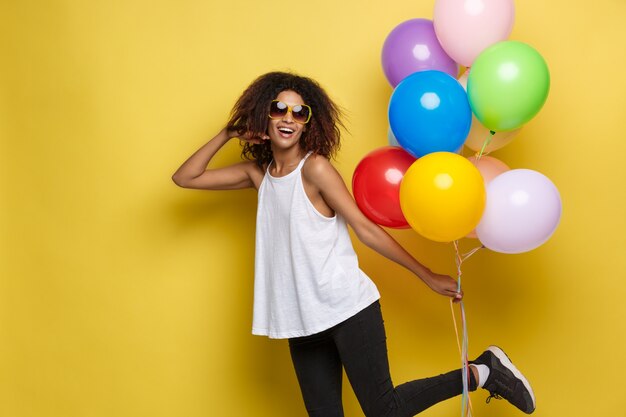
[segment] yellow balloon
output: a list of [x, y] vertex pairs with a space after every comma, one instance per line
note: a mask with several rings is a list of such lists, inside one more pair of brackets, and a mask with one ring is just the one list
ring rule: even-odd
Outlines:
[[401, 183], [400, 192], [400, 203], [403, 214], [412, 228], [421, 235], [431, 240], [439, 242], [449, 242], [462, 238], [472, 231], [478, 224], [485, 208], [486, 196], [484, 181], [478, 169], [467, 159], [455, 153], [443, 152], [435, 152], [422, 157], [412, 164], [405, 174]]

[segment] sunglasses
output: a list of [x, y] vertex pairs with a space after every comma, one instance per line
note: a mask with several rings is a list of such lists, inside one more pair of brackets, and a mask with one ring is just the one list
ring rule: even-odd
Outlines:
[[294, 121], [300, 124], [305, 124], [309, 122], [312, 114], [311, 108], [306, 104], [290, 106], [283, 102], [278, 100], [273, 100], [270, 105], [269, 116], [272, 119], [278, 119], [282, 118], [289, 112], [291, 112]]

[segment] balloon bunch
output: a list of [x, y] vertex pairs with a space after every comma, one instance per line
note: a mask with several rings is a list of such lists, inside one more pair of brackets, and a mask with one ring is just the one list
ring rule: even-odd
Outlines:
[[[522, 253], [540, 246], [552, 235], [560, 220], [561, 204], [558, 190], [547, 177], [533, 170], [521, 169], [510, 170], [506, 164], [486, 154], [505, 146], [513, 140], [523, 126], [540, 111], [548, 96], [550, 77], [545, 60], [535, 49], [524, 43], [507, 39], [512, 30], [515, 12], [513, 0], [436, 0], [433, 20], [418, 18], [399, 23], [386, 37], [382, 50], [382, 69], [388, 81], [394, 89], [389, 100], [388, 115], [389, 125], [388, 140], [390, 145], [366, 155], [356, 168], [353, 178], [353, 188], [358, 205], [369, 218], [383, 226], [397, 228], [411, 227], [426, 238], [440, 242], [451, 242], [466, 237], [477, 237], [486, 248], [503, 253]], [[464, 146], [478, 153], [469, 159], [460, 155]], [[459, 75], [460, 64], [467, 68]]]
[[[534, 249], [547, 241], [558, 225], [561, 213], [561, 200], [557, 188], [544, 174], [528, 169], [510, 169], [505, 163], [485, 154], [504, 147], [514, 139], [522, 127], [538, 113], [547, 99], [550, 82], [548, 67], [542, 56], [528, 44], [507, 40], [512, 30], [515, 12], [513, 0], [435, 0], [433, 20], [419, 18], [406, 21], [395, 27], [386, 38], [382, 50], [382, 69], [393, 90], [388, 105], [389, 144], [370, 153], [357, 165], [353, 178], [353, 190], [359, 208], [373, 221], [386, 227], [403, 228], [410, 227], [426, 238], [439, 242], [453, 242], [456, 251], [459, 291], [461, 275], [461, 263], [479, 249], [463, 255], [459, 255], [458, 240], [464, 237], [478, 238], [482, 246], [500, 253], [521, 253]], [[461, 302], [464, 335], [461, 355], [464, 363], [464, 379], [463, 416], [469, 403], [468, 388], [467, 336], [464, 310]], [[461, 155], [464, 146], [477, 153], [468, 159]], [[467, 68], [459, 75], [460, 65]]]

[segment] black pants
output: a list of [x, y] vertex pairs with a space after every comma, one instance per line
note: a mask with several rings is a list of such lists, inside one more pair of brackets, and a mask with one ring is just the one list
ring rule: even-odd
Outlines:
[[[462, 371], [458, 370], [433, 377], [411, 381], [394, 388], [390, 375], [388, 362], [385, 331], [379, 302], [377, 301], [349, 319], [325, 331], [308, 336], [289, 339], [290, 351], [308, 414], [312, 417], [342, 417], [343, 413], [341, 394], [343, 366], [363, 411], [367, 417], [387, 417], [412, 416], [441, 401], [462, 393]], [[470, 371], [470, 390], [476, 390], [476, 381]]]

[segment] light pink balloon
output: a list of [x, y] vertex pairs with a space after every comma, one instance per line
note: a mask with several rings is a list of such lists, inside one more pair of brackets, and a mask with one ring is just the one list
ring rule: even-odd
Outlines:
[[497, 252], [511, 254], [520, 253], [532, 250], [546, 242], [554, 232], [559, 223], [562, 209], [562, 205], [559, 192], [555, 185], [544, 175], [536, 171], [525, 169], [513, 169], [494, 178], [487, 187], [487, 201], [484, 213], [476, 229], [479, 240], [487, 248]]
[[[489, 156], [482, 156], [477, 163], [475, 155], [467, 158], [471, 162], [475, 165], [481, 174], [487, 187], [491, 181], [499, 175], [511, 169], [503, 162], [493, 157]], [[465, 237], [470, 238], [476, 238], [478, 237], [475, 230], [474, 230]]]
[[457, 62], [467, 67], [471, 66], [476, 57], [486, 48], [493, 44], [507, 39], [512, 31], [515, 12], [513, 0], [436, 0], [433, 20], [435, 32], [440, 44], [448, 55]]

